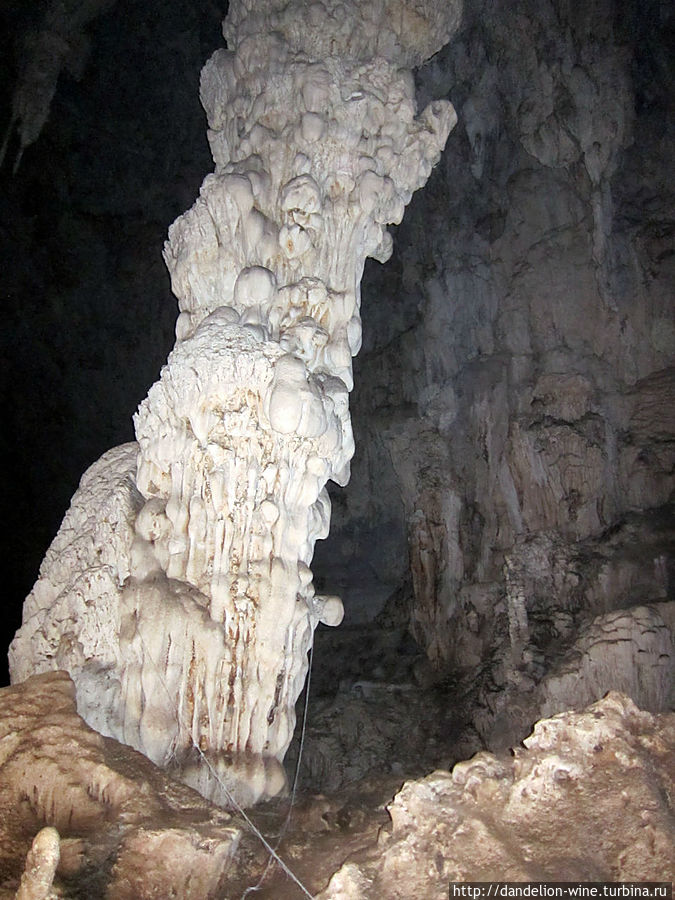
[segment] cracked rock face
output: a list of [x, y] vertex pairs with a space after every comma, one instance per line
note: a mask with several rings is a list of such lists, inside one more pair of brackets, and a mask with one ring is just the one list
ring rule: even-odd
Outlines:
[[417, 116], [410, 69], [441, 47], [457, 24], [460, 9], [455, 3], [289, 4], [232, 2], [224, 29], [231, 49], [217, 51], [202, 70], [201, 91], [215, 171], [204, 180], [197, 202], [171, 226], [164, 254], [180, 309], [173, 353], [134, 418], [136, 442], [108, 452], [86, 473], [25, 606], [23, 623], [9, 651], [13, 681], [51, 669], [67, 669], [77, 686], [78, 710], [90, 724], [138, 749], [220, 803], [248, 803], [279, 792], [286, 782], [281, 764], [295, 725], [294, 705], [305, 679], [307, 653], [317, 621], [338, 625], [342, 607], [336, 596], [315, 595], [310, 567], [315, 541], [328, 534], [330, 509], [325, 482], [347, 483], [353, 443], [347, 396], [353, 385], [351, 360], [361, 344], [359, 283], [367, 255], [385, 262], [392, 250], [386, 224], [400, 221], [411, 194], [425, 183], [456, 119], [449, 101], [432, 102]]

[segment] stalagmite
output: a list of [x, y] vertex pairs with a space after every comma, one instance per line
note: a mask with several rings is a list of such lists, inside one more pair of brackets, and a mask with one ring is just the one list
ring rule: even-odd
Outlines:
[[34, 839], [26, 861], [26, 866], [16, 896], [17, 900], [53, 900], [58, 896], [51, 889], [60, 857], [60, 839], [58, 831], [54, 827], [48, 826], [41, 829]]
[[439, 50], [457, 26], [460, 12], [457, 2], [240, 0], [232, 3], [223, 29], [230, 49], [217, 50], [202, 71], [201, 88], [215, 170], [205, 178], [197, 201], [170, 229], [164, 255], [180, 307], [173, 353], [134, 418], [137, 442], [108, 452], [85, 474], [24, 609], [24, 622], [9, 651], [13, 681], [51, 669], [67, 669], [76, 684], [79, 713], [95, 728], [138, 749], [160, 765], [172, 766], [187, 782], [218, 803], [250, 803], [284, 788], [282, 762], [295, 725], [294, 705], [304, 683], [308, 652], [317, 621], [338, 625], [343, 612], [337, 597], [315, 595], [310, 567], [315, 541], [328, 535], [330, 508], [325, 482], [347, 483], [353, 443], [347, 396], [352, 387], [351, 359], [360, 348], [359, 284], [367, 255], [386, 262], [393, 245], [386, 224], [399, 222], [414, 190], [424, 185], [456, 119], [450, 103], [436, 100], [417, 117], [411, 69]]

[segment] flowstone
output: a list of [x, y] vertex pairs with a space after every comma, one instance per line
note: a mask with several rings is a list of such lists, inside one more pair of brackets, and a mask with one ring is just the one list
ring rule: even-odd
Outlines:
[[315, 595], [310, 567], [315, 541], [328, 535], [330, 512], [326, 481], [347, 484], [353, 443], [347, 396], [353, 385], [351, 362], [361, 343], [359, 284], [367, 255], [386, 262], [393, 246], [386, 225], [399, 222], [414, 190], [424, 185], [457, 118], [449, 102], [434, 101], [417, 117], [411, 70], [445, 44], [460, 19], [458, 2], [293, 2], [233, 1], [223, 28], [230, 49], [217, 50], [203, 69], [200, 89], [216, 171], [206, 177], [195, 205], [172, 225], [164, 253], [180, 308], [174, 352], [134, 418], [137, 442], [108, 452], [85, 475], [25, 605], [23, 623], [9, 651], [13, 682], [53, 669], [67, 669], [77, 686], [78, 711], [91, 726], [142, 751], [218, 803], [250, 803], [284, 789], [283, 759], [295, 725], [294, 706], [305, 679], [308, 653], [317, 622], [338, 625], [343, 615], [339, 598]]

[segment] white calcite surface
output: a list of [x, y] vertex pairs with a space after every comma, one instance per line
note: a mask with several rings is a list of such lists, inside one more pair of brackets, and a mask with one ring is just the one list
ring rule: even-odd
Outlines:
[[392, 252], [387, 223], [399, 223], [412, 192], [424, 184], [456, 119], [448, 101], [433, 102], [417, 115], [411, 66], [420, 64], [445, 43], [460, 18], [458, 3], [281, 3], [232, 2], [224, 28], [230, 50], [217, 50], [202, 71], [201, 92], [216, 170], [205, 178], [197, 202], [171, 226], [164, 254], [179, 303], [175, 349], [134, 419], [137, 443], [110, 451], [86, 473], [25, 606], [24, 621], [9, 651], [13, 682], [50, 669], [67, 669], [77, 686], [78, 710], [93, 727], [138, 749], [220, 803], [248, 803], [280, 792], [285, 782], [281, 764], [295, 725], [294, 705], [304, 682], [313, 631], [318, 621], [336, 626], [342, 615], [339, 598], [315, 595], [310, 567], [315, 541], [328, 535], [330, 512], [326, 481], [346, 484], [354, 446], [347, 401], [353, 384], [351, 361], [361, 344], [359, 284], [367, 255], [384, 262]]

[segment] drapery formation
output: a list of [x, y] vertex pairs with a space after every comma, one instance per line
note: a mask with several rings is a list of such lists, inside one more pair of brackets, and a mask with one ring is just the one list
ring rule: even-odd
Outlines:
[[367, 255], [385, 262], [392, 250], [386, 224], [400, 221], [412, 192], [424, 184], [456, 119], [450, 103], [434, 101], [417, 117], [411, 67], [421, 63], [445, 43], [459, 20], [458, 6], [442, 2], [277, 2], [232, 2], [224, 30], [230, 49], [216, 51], [202, 71], [201, 98], [207, 113], [215, 171], [206, 177], [195, 205], [171, 226], [164, 253], [180, 308], [174, 351], [134, 418], [137, 442], [108, 452], [85, 474], [24, 609], [24, 623], [9, 651], [13, 681], [47, 669], [68, 669], [77, 686], [79, 711], [92, 726], [141, 750], [158, 764], [175, 766], [185, 780], [216, 801], [248, 803], [280, 791], [285, 781], [281, 764], [295, 725], [294, 705], [305, 680], [308, 650], [317, 621], [338, 625], [343, 613], [338, 597], [315, 595], [310, 567], [315, 541], [328, 535], [330, 512], [326, 481], [347, 484], [353, 445], [347, 398], [352, 386], [351, 358], [360, 348], [359, 284]]

